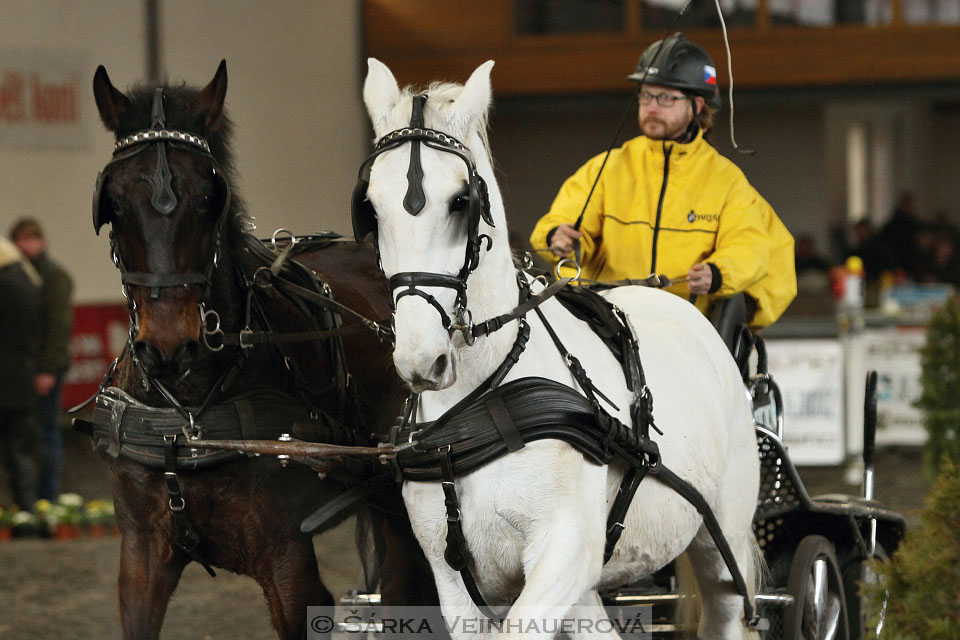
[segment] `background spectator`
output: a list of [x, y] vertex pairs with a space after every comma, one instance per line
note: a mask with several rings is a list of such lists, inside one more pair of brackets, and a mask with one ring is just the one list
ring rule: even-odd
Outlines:
[[40, 279], [35, 270], [12, 243], [0, 237], [0, 306], [4, 310], [0, 315], [0, 450], [14, 501], [21, 509], [32, 510], [37, 498], [36, 468], [33, 461], [36, 445], [36, 396], [34, 388], [34, 378], [39, 349], [42, 307]]
[[921, 257], [922, 250], [918, 241], [918, 236], [923, 230], [923, 226], [915, 211], [913, 194], [906, 190], [901, 195], [891, 217], [882, 228], [878, 236], [879, 247], [883, 254], [883, 260], [884, 264], [880, 265], [882, 269], [894, 270], [900, 268], [909, 273], [913, 273], [916, 268]]
[[70, 338], [72, 323], [72, 305], [73, 281], [67, 272], [49, 257], [41, 227], [35, 219], [24, 218], [14, 223], [9, 236], [36, 270], [42, 281], [42, 304], [43, 308], [42, 331], [34, 387], [39, 400], [39, 419], [43, 450], [38, 496], [54, 502], [59, 495], [62, 459], [61, 412], [61, 392], [63, 376], [70, 364]]

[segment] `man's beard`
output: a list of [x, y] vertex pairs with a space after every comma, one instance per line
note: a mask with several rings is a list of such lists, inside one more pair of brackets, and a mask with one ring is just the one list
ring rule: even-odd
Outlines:
[[[648, 117], [641, 122], [641, 131], [648, 138], [656, 140], [675, 140], [685, 137], [689, 125], [685, 126], [680, 126], [670, 129], [665, 121], [658, 118]], [[649, 131], [650, 125], [654, 125], [655, 131]]]

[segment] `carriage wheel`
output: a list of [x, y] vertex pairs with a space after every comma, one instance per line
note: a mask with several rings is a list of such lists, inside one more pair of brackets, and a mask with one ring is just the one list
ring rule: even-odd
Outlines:
[[795, 552], [791, 564], [787, 586], [787, 592], [794, 597], [794, 604], [786, 608], [784, 623], [784, 640], [849, 640], [847, 614], [843, 583], [839, 570], [833, 545], [823, 536], [811, 535], [802, 539]]

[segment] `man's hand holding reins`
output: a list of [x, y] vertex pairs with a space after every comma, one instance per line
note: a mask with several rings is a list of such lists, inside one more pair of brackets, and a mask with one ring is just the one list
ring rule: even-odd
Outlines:
[[560, 224], [553, 232], [550, 239], [550, 249], [557, 256], [562, 258], [567, 256], [574, 250], [574, 242], [581, 237], [581, 232], [577, 230], [571, 224]]
[[711, 269], [707, 263], [697, 263], [688, 272], [687, 278], [689, 289], [692, 294], [701, 295], [709, 293], [712, 285], [713, 274]]

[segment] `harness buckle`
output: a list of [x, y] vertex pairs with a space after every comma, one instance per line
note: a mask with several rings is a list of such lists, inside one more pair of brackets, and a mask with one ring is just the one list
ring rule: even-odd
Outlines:
[[239, 346], [243, 349], [247, 349], [252, 348], [255, 344], [250, 340], [254, 336], [254, 332], [247, 326], [239, 332]]
[[189, 440], [197, 440], [202, 439], [202, 428], [196, 425], [193, 413], [187, 412], [189, 419], [189, 424], [183, 424], [182, 431], [183, 435]]
[[413, 431], [409, 434], [408, 439], [408, 444], [415, 448], [417, 444], [415, 441], [415, 436], [418, 436], [422, 431], [422, 429]]
[[622, 532], [625, 528], [624, 522], [613, 522], [608, 528], [607, 533], [608, 535], [612, 533], [616, 530], [616, 532], [619, 536], [619, 532]]

